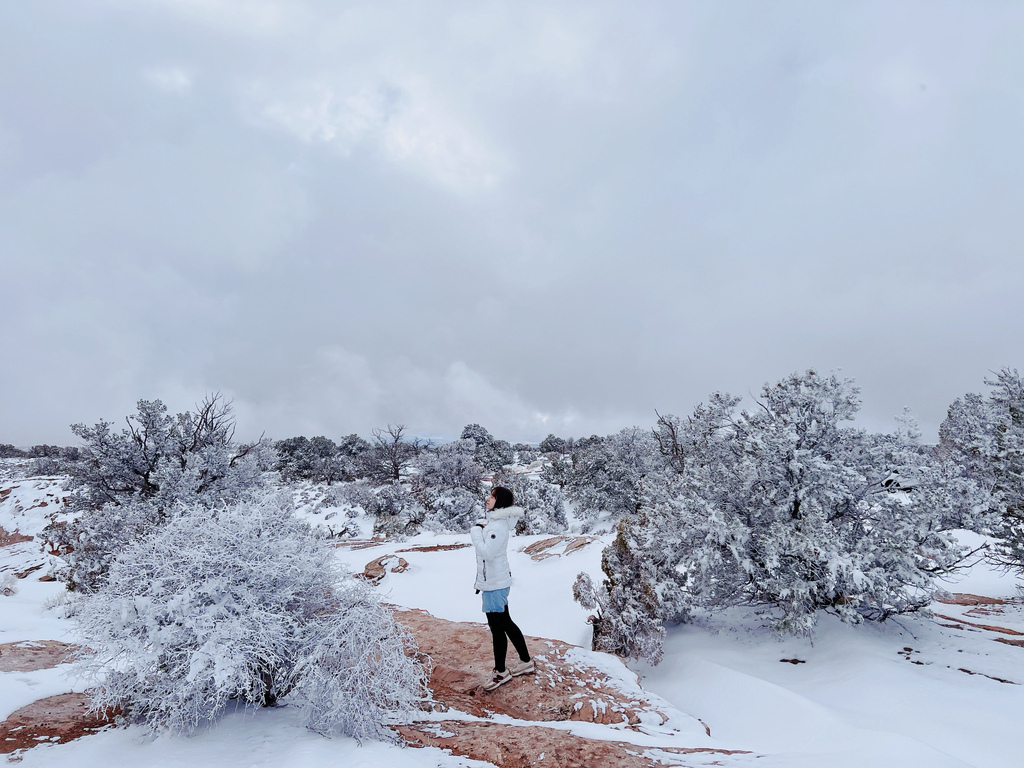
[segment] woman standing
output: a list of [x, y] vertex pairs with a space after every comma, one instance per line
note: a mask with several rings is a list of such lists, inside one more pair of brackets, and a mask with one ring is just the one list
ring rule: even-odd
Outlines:
[[[510, 617], [508, 609], [508, 595], [512, 580], [507, 554], [508, 539], [517, 522], [524, 514], [522, 509], [514, 505], [514, 496], [509, 489], [497, 485], [486, 499], [487, 519], [476, 522], [470, 532], [476, 552], [477, 570], [475, 588], [482, 593], [483, 607], [492, 636], [494, 659], [494, 670], [489, 680], [483, 687], [485, 691], [492, 691], [513, 677], [534, 672], [535, 666], [527, 648], [523, 634]], [[505, 661], [509, 639], [520, 657], [520, 663], [508, 671]]]

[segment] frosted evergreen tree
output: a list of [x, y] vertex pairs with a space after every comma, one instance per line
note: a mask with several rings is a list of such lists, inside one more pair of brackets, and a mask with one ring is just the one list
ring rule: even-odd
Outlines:
[[516, 505], [523, 508], [524, 516], [517, 525], [516, 532], [521, 535], [554, 534], [564, 533], [568, 528], [568, 503], [560, 487], [549, 482], [544, 477], [534, 478], [526, 474], [512, 471], [507, 468], [494, 476], [494, 485], [504, 486], [513, 492]]
[[416, 459], [410, 478], [411, 489], [415, 497], [427, 510], [426, 521], [435, 531], [453, 531], [464, 532], [484, 510], [481, 504], [483, 468], [475, 458], [476, 444], [470, 439], [460, 439], [423, 452]]
[[555, 462], [552, 477], [560, 482], [566, 495], [576, 506], [575, 516], [582, 521], [584, 531], [589, 530], [602, 519], [615, 523], [625, 515], [637, 514], [641, 484], [648, 474], [659, 471], [663, 464], [658, 452], [658, 446], [649, 430], [631, 426], [605, 438], [595, 436], [575, 441], [568, 459]]
[[341, 452], [340, 447], [327, 437], [319, 436], [308, 439], [302, 436], [280, 440], [273, 445], [278, 455], [277, 468], [286, 482], [303, 479], [326, 484], [354, 478], [351, 463]]
[[475, 460], [489, 472], [497, 471], [513, 462], [514, 458], [512, 447], [507, 441], [496, 439], [481, 425], [474, 423], [465, 426], [459, 438], [463, 440], [472, 440], [476, 447], [474, 452]]
[[[963, 553], [943, 528], [947, 502], [927, 452], [914, 442], [913, 433], [874, 437], [846, 425], [859, 409], [858, 391], [851, 381], [807, 371], [763, 388], [755, 409], [736, 412], [738, 398], [716, 393], [687, 420], [666, 419], [675, 429], [676, 472], [661, 482], [646, 483], [637, 521], [621, 527], [617, 554], [605, 560], [606, 579], [594, 600], [603, 602], [602, 625], [607, 634], [629, 633], [628, 611], [647, 612], [643, 628], [687, 619], [693, 612], [742, 604], [758, 607], [771, 625], [782, 631], [811, 632], [819, 610], [832, 613], [847, 621], [878, 620], [924, 607], [930, 601], [932, 577], [953, 567]], [[916, 492], [891, 493], [882, 483], [894, 473], [915, 478]], [[658, 640], [648, 628], [646, 637], [620, 644], [624, 653]], [[663, 450], [673, 442], [662, 439]]]
[[969, 394], [953, 403], [940, 430], [940, 447], [964, 467], [964, 473], [987, 493], [986, 503], [975, 507], [973, 517], [964, 526], [995, 535], [998, 541], [992, 553], [996, 563], [1024, 572], [1024, 382], [1016, 370], [1002, 369], [995, 377], [985, 381], [992, 389], [987, 398], [977, 394]]

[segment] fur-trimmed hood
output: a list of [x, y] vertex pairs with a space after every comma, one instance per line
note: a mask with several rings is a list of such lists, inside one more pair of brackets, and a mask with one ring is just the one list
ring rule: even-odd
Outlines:
[[513, 505], [513, 506], [493, 510], [488, 513], [488, 520], [492, 521], [509, 518], [516, 520], [523, 518], [525, 514], [521, 507]]

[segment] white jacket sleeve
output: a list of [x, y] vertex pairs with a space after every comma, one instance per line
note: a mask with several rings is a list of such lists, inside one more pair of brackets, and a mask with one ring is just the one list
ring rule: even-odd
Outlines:
[[492, 560], [499, 555], [505, 553], [509, 538], [509, 529], [504, 520], [490, 521], [484, 528], [474, 525], [470, 532], [472, 541], [477, 551], [487, 560]]

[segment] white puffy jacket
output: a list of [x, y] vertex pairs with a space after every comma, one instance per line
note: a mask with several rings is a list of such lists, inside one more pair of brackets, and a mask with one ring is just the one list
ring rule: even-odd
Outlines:
[[489, 514], [485, 526], [474, 525], [469, 532], [476, 551], [477, 570], [475, 588], [482, 591], [490, 591], [503, 589], [512, 585], [512, 578], [507, 553], [507, 547], [510, 534], [516, 524], [524, 515], [524, 511], [518, 506], [492, 510]]

